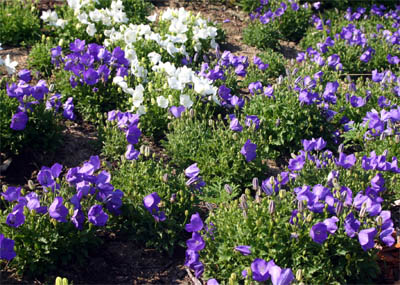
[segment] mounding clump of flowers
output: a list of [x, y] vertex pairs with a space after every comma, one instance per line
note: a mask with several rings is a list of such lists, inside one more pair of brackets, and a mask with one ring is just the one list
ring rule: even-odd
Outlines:
[[[347, 155], [341, 152], [337, 158], [329, 150], [325, 150], [326, 143], [322, 138], [303, 141], [304, 148], [299, 155], [289, 161], [288, 170], [275, 177], [270, 177], [258, 184], [258, 179], [254, 179], [255, 198], [248, 190], [239, 200], [225, 203], [212, 212], [204, 224], [214, 229], [202, 235], [206, 245], [196, 256], [197, 262], [201, 262], [206, 276], [221, 281], [245, 279], [259, 281], [263, 281], [276, 274], [267, 260], [273, 259], [274, 262], [293, 271], [298, 282], [337, 282], [341, 283], [367, 281], [375, 277], [379, 271], [376, 261], [376, 243], [391, 246], [396, 242], [393, 236], [394, 227], [390, 212], [386, 209], [388, 204], [386, 200], [392, 201], [393, 180], [385, 179], [386, 172], [398, 174], [399, 170], [395, 158], [386, 162], [386, 169], [371, 167], [380, 160], [376, 156], [359, 158], [353, 154]], [[293, 274], [281, 269], [280, 274], [288, 275], [284, 284], [294, 281]], [[273, 284], [278, 284], [277, 277], [272, 277]], [[259, 262], [262, 266], [256, 267]]]
[[61, 134], [60, 125], [60, 115], [57, 115], [62, 112], [63, 117], [70, 120], [75, 120], [73, 97], [67, 99], [59, 93], [51, 95], [49, 89], [45, 80], [40, 80], [35, 84], [31, 84], [33, 77], [30, 70], [24, 69], [18, 72], [18, 81], [6, 83], [5, 90], [0, 92], [1, 99], [0, 106], [2, 120], [1, 121], [2, 130], [1, 135], [1, 152], [17, 154], [23, 151], [24, 147], [28, 147], [34, 150], [39, 150], [43, 149], [52, 150], [57, 146]]
[[0, 225], [1, 239], [1, 258], [10, 261], [9, 266], [16, 268], [18, 272], [37, 277], [56, 269], [61, 265], [66, 265], [73, 261], [81, 265], [86, 263], [91, 250], [98, 249], [102, 241], [96, 236], [97, 229], [112, 223], [112, 215], [120, 215], [124, 192], [116, 188], [110, 183], [111, 177], [109, 172], [101, 169], [101, 163], [98, 156], [93, 156], [80, 167], [75, 167], [68, 170], [64, 177], [62, 174], [63, 166], [57, 163], [50, 167], [42, 167], [37, 176], [38, 185], [29, 180], [29, 190], [21, 187], [4, 187], [1, 196], [2, 204], [1, 208], [3, 212]]

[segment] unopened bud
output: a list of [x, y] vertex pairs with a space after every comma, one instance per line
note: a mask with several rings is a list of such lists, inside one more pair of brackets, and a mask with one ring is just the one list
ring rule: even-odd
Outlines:
[[296, 272], [296, 279], [297, 281], [301, 281], [302, 279], [302, 270], [300, 269], [299, 268]]
[[171, 196], [170, 201], [172, 203], [174, 203], [176, 200], [176, 195], [174, 192]]
[[364, 202], [362, 205], [359, 216], [362, 218], [365, 216], [367, 207], [367, 202]]
[[225, 191], [230, 195], [232, 194], [232, 189], [230, 185], [229, 184], [225, 184], [224, 187]]
[[274, 213], [275, 209], [275, 204], [274, 200], [271, 200], [269, 203], [269, 208], [268, 206], [269, 214], [273, 215], [272, 214]]
[[339, 201], [336, 206], [335, 211], [337, 216], [341, 215], [341, 214], [343, 210], [343, 202]]
[[257, 191], [259, 187], [259, 181], [257, 177], [254, 177], [252, 181], [252, 184], [253, 190]]
[[184, 210], [186, 211], [184, 212], [186, 217], [189, 215], [189, 211], [188, 210]]
[[309, 213], [306, 218], [306, 220], [308, 223], [312, 221], [313, 216], [312, 213]]
[[284, 198], [286, 194], [286, 190], [283, 189], [279, 191], [279, 195], [280, 199], [283, 199]]
[[299, 200], [297, 204], [298, 204], [298, 208], [297, 206], [299, 213], [300, 211], [300, 213], [304, 211], [304, 207], [303, 202]]
[[380, 226], [381, 227], [383, 223], [383, 219], [382, 216], [378, 216], [377, 221], [378, 226]]
[[190, 109], [189, 114], [190, 118], [194, 118], [195, 117], [195, 113], [194, 109]]
[[2, 191], [5, 192], [7, 191], [8, 187], [8, 186], [3, 184], [2, 187]]
[[165, 183], [169, 182], [168, 181], [168, 175], [166, 172], [162, 177], [162, 181]]

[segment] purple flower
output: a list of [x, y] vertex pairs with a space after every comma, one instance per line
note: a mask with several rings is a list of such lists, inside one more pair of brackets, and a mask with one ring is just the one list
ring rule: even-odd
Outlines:
[[351, 102], [352, 107], [357, 108], [364, 106], [366, 103], [366, 99], [358, 96], [352, 96], [350, 99], [350, 104]]
[[188, 232], [197, 232], [201, 230], [202, 230], [203, 226], [203, 222], [201, 219], [200, 215], [197, 213], [196, 213], [191, 216], [190, 223], [185, 225], [185, 230]]
[[358, 237], [360, 244], [362, 247], [364, 251], [366, 251], [374, 247], [374, 238], [377, 233], [377, 230], [374, 228], [369, 228], [367, 229], [361, 230], [358, 235]]
[[156, 191], [144, 197], [143, 202], [144, 206], [152, 215], [157, 222], [159, 221], [163, 221], [167, 218], [166, 217], [164, 212], [159, 210], [158, 204], [161, 202], [161, 199]]
[[255, 115], [247, 115], [245, 120], [245, 124], [246, 126], [251, 127], [253, 125], [254, 125], [256, 130], [259, 128], [260, 123], [260, 119]]
[[310, 235], [314, 242], [321, 244], [327, 239], [328, 235], [328, 229], [327, 227], [324, 223], [320, 222], [311, 227], [310, 234]]
[[84, 51], [85, 47], [85, 40], [76, 39], [73, 43], [70, 44], [70, 50], [75, 53], [80, 53]]
[[11, 227], [17, 228], [23, 224], [24, 224], [25, 220], [25, 215], [23, 214], [23, 210], [24, 208], [22, 204], [19, 204], [15, 206], [12, 212], [8, 214], [6, 221], [6, 224]]
[[61, 197], [56, 197], [53, 202], [50, 206], [49, 209], [49, 213], [50, 217], [54, 218], [56, 221], [61, 222], [67, 222], [66, 217], [68, 214], [68, 210], [63, 204], [63, 198]]
[[21, 195], [21, 187], [13, 187], [11, 186], [7, 188], [7, 189], [2, 195], [6, 201], [13, 202], [13, 201], [17, 201], [18, 199]]
[[271, 276], [271, 280], [273, 285], [289, 285], [292, 281], [294, 278], [294, 276], [291, 270], [292, 269], [286, 268], [287, 269], [282, 269], [278, 266], [274, 265], [276, 266], [272, 266], [269, 271]]
[[189, 250], [198, 251], [202, 250], [205, 246], [205, 242], [199, 233], [195, 232], [192, 233], [192, 238], [187, 240], [186, 243]]
[[266, 87], [264, 91], [264, 95], [270, 97], [274, 97], [274, 87], [270, 85]]
[[354, 154], [349, 155], [345, 155], [342, 151], [339, 155], [339, 159], [335, 159], [335, 161], [336, 165], [340, 166], [346, 169], [348, 169], [352, 167], [356, 162], [356, 158]]
[[26, 112], [17, 112], [12, 118], [10, 128], [14, 130], [24, 130], [28, 121], [28, 116]]
[[74, 224], [77, 229], [81, 230], [83, 229], [83, 225], [85, 221], [85, 216], [82, 210], [80, 209], [75, 209], [74, 212], [73, 216], [71, 218], [71, 222]]
[[63, 116], [67, 119], [72, 120], [76, 119], [75, 118], [74, 110], [73, 97], [69, 97], [65, 103], [64, 102], [63, 109], [64, 107]]
[[327, 229], [328, 232], [333, 235], [336, 231], [338, 227], [337, 227], [336, 223], [340, 220], [335, 216], [333, 216], [333, 217], [325, 219], [323, 223], [326, 225]]
[[351, 211], [346, 217], [345, 219], [344, 226], [346, 233], [349, 237], [353, 238], [358, 230], [361, 224], [361, 222], [356, 219], [355, 218], [353, 213]]
[[93, 85], [97, 83], [99, 79], [99, 75], [97, 71], [95, 69], [91, 68], [90, 68], [83, 73], [83, 74], [85, 82], [89, 85]]
[[24, 69], [20, 71], [19, 71], [18, 75], [19, 79], [27, 83], [31, 81], [32, 77], [31, 76], [31, 72], [29, 70], [25, 69]]
[[213, 279], [210, 279], [207, 281], [207, 285], [219, 285], [218, 281], [216, 279], [212, 278]]
[[141, 135], [141, 131], [140, 130], [137, 126], [138, 125], [131, 125], [126, 133], [126, 138], [129, 144], [137, 144]]
[[239, 245], [241, 246], [237, 246], [236, 245], [235, 250], [239, 252], [243, 255], [246, 256], [251, 254], [251, 247], [246, 245]]
[[108, 218], [108, 215], [103, 211], [103, 207], [100, 205], [95, 205], [91, 207], [88, 212], [88, 218], [89, 222], [90, 222], [96, 226], [105, 226], [107, 222]]
[[129, 144], [127, 147], [126, 153], [125, 154], [125, 158], [128, 160], [134, 160], [138, 159], [139, 155], [140, 155], [140, 151], [136, 150], [132, 144]]
[[240, 153], [245, 156], [246, 161], [249, 162], [256, 158], [256, 151], [257, 145], [252, 143], [250, 139], [248, 139], [241, 149]]
[[236, 118], [234, 114], [230, 114], [232, 115], [229, 115], [231, 121], [230, 122], [230, 128], [232, 131], [236, 131], [240, 132], [244, 129], [243, 128], [240, 124], [238, 118]]
[[191, 165], [187, 168], [186, 168], [184, 172], [186, 176], [187, 177], [191, 178], [196, 177], [199, 175], [200, 171], [200, 170], [197, 165], [197, 163], [195, 163]]
[[255, 82], [251, 82], [248, 87], [249, 90], [251, 94], [255, 95], [256, 94], [263, 89], [262, 83], [259, 81]]
[[300, 171], [303, 167], [305, 163], [305, 158], [303, 154], [301, 154], [296, 157], [297, 158], [293, 158], [289, 160], [289, 164], [288, 166], [289, 170], [294, 171]]
[[175, 107], [177, 106], [172, 106], [169, 110], [169, 111], [175, 118], [179, 118], [181, 117], [181, 113], [186, 110], [184, 106]]
[[275, 265], [275, 264], [272, 260], [267, 263], [264, 259], [257, 258], [252, 262], [251, 267], [251, 268], [253, 275], [253, 280], [260, 282], [266, 281], [270, 278], [270, 274], [269, 271], [271, 267]]
[[400, 59], [396, 56], [392, 56], [391, 54], [388, 54], [387, 57], [388, 62], [391, 64], [398, 64], [400, 63]]
[[25, 205], [29, 208], [27, 209], [34, 210], [38, 213], [45, 214], [47, 211], [47, 207], [45, 206], [40, 206], [39, 196], [34, 192], [32, 192], [25, 196], [25, 197], [27, 200], [27, 205]]
[[16, 255], [15, 251], [14, 250], [14, 240], [6, 238], [5, 238], [3, 234], [0, 234], [0, 259], [4, 259], [9, 261], [13, 259]]

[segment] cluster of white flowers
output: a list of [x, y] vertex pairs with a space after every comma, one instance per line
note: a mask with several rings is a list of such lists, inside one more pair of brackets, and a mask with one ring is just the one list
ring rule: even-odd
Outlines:
[[[5, 59], [3, 60], [0, 56], [0, 66], [2, 66], [4, 65], [9, 76], [15, 73], [16, 71], [16, 67], [18, 64], [18, 62], [14, 61], [11, 60], [9, 54], [7, 54]], [[3, 49], [1, 46], [2, 44], [0, 43], [0, 50], [4, 50]]]
[[59, 27], [63, 29], [67, 23], [67, 21], [59, 18], [56, 11], [46, 10], [48, 11], [43, 11], [41, 17], [40, 17], [43, 21], [51, 26]]

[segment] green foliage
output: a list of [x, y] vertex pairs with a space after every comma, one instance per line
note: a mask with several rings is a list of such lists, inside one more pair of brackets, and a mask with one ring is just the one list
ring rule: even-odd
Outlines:
[[[116, 188], [125, 189], [123, 200], [123, 212], [120, 218], [120, 226], [123, 232], [129, 234], [130, 238], [140, 242], [145, 243], [146, 247], [158, 249], [172, 254], [176, 246], [184, 246], [186, 237], [184, 226], [188, 221], [188, 215], [195, 210], [195, 205], [198, 200], [195, 194], [191, 192], [185, 184], [185, 177], [183, 172], [179, 172], [167, 165], [163, 165], [162, 161], [158, 162], [151, 160], [126, 161], [124, 158], [119, 164], [112, 178], [112, 183]], [[144, 197], [156, 191], [161, 199], [160, 210], [165, 212], [166, 220], [161, 222], [156, 222], [151, 214], [144, 208], [143, 203]]]
[[49, 38], [42, 37], [42, 41], [35, 44], [32, 48], [29, 54], [27, 63], [29, 69], [41, 72], [42, 75], [47, 77], [51, 75], [54, 68], [53, 64], [51, 62], [51, 49], [55, 46], [53, 41]]
[[23, 44], [31, 45], [40, 38], [40, 23], [38, 11], [32, 3], [32, 1], [18, 0], [6, 1], [0, 1], [0, 44], [13, 46], [25, 43]]
[[301, 105], [297, 94], [286, 87], [284, 83], [280, 85], [274, 85], [274, 96], [273, 98], [262, 95], [255, 95], [243, 109], [243, 114], [257, 115], [261, 121], [259, 132], [260, 137], [267, 141], [265, 145], [266, 150], [271, 156], [275, 158], [279, 156], [287, 157], [292, 153], [296, 153], [301, 147], [301, 139], [307, 139], [323, 137], [332, 143], [331, 138], [331, 134], [333, 130], [333, 125], [326, 120], [316, 104], [306, 105]]
[[265, 25], [258, 22], [253, 22], [246, 27], [243, 32], [243, 39], [245, 43], [251, 46], [254, 46], [262, 50], [272, 49], [277, 50], [279, 46], [279, 43], [276, 30], [271, 29], [268, 25]]
[[29, 119], [25, 129], [20, 131], [11, 129], [10, 126], [12, 117], [16, 112], [19, 104], [17, 99], [9, 97], [4, 88], [0, 92], [0, 130], [1, 128], [0, 137], [0, 152], [14, 155], [18, 154], [22, 151], [46, 151], [51, 152], [55, 151], [61, 141], [61, 132], [60, 119], [58, 115], [55, 115], [53, 111], [46, 110], [43, 102], [36, 105], [32, 105], [32, 111], [28, 111], [28, 115]]
[[[245, 127], [242, 133], [237, 133], [229, 129], [229, 123], [222, 119], [219, 114], [217, 121], [205, 113], [195, 115], [200, 112], [196, 112], [194, 116], [186, 115], [171, 122], [170, 129], [163, 144], [168, 154], [171, 158], [171, 163], [177, 165], [181, 171], [196, 161], [206, 183], [212, 183], [230, 184], [233, 188], [240, 184], [243, 188], [251, 185], [251, 180], [254, 176], [259, 175], [268, 170], [265, 159], [272, 157], [269, 151], [268, 142], [259, 131], [255, 131], [253, 127]], [[245, 157], [239, 152], [248, 139], [257, 144], [257, 156], [252, 162], [246, 162]]]

